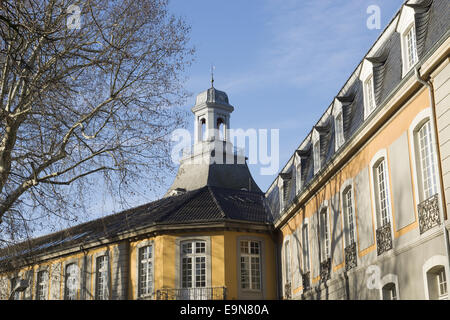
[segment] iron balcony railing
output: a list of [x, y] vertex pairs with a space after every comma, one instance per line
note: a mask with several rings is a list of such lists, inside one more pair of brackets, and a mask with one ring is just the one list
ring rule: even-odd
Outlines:
[[439, 202], [438, 194], [436, 194], [418, 204], [419, 226], [420, 234], [421, 234], [440, 224], [440, 218], [439, 205], [438, 200]]
[[354, 242], [346, 247], [345, 248], [345, 265], [346, 271], [347, 271], [357, 266], [357, 260], [356, 247], [356, 243]]
[[156, 295], [157, 300], [226, 300], [226, 287], [203, 287], [201, 288], [165, 288], [157, 290]]
[[327, 258], [327, 259], [321, 262], [320, 265], [320, 280], [323, 282], [325, 282], [330, 279], [331, 271], [331, 258]]
[[302, 279], [303, 291], [309, 290], [310, 288], [310, 273], [309, 271], [307, 272], [302, 274]]
[[285, 283], [285, 285], [284, 289], [285, 289], [284, 297], [286, 300], [290, 300], [291, 298], [291, 288], [292, 290], [291, 282], [289, 282]]
[[386, 224], [376, 230], [377, 251], [377, 255], [381, 255], [381, 254], [390, 250], [393, 248], [392, 241], [391, 225], [389, 221]]

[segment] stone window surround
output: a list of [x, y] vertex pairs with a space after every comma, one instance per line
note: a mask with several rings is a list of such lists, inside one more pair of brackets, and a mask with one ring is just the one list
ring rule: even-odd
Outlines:
[[153, 259], [152, 268], [153, 290], [153, 295], [155, 295], [155, 262], [154, 264], [155, 258], [155, 248], [154, 241], [152, 238], [151, 240], [147, 239], [147, 240], [140, 241], [136, 246], [135, 248], [135, 252], [136, 272], [135, 277], [137, 280], [136, 284], [134, 287], [134, 295], [135, 299], [140, 299], [139, 292], [139, 275], [140, 261], [139, 250], [144, 247], [149, 246], [151, 246], [152, 250], [152, 261]]
[[[449, 269], [448, 261], [447, 257], [443, 255], [435, 255], [430, 258], [423, 264], [422, 271], [424, 284], [425, 298], [426, 300], [430, 300], [429, 291], [428, 279], [427, 274], [431, 269], [437, 266], [444, 266], [447, 282], [447, 292], [449, 288], [448, 282], [449, 284], [450, 267]], [[450, 298], [450, 293], [449, 296]]]
[[111, 265], [112, 267], [111, 259], [112, 259], [109, 248], [104, 248], [104, 249], [92, 255], [92, 276], [93, 274], [92, 283], [92, 293], [94, 298], [96, 297], [97, 283], [97, 258], [101, 256], [107, 256], [108, 258], [108, 270], [107, 279], [108, 295], [108, 299], [106, 300], [110, 299], [111, 295]]
[[176, 238], [175, 243], [175, 253], [176, 257], [175, 262], [175, 288], [182, 288], [182, 283], [181, 281], [182, 277], [181, 273], [182, 273], [181, 265], [182, 267], [181, 258], [181, 247], [182, 243], [187, 242], [196, 241], [196, 240], [200, 241], [204, 241], [206, 244], [206, 250], [205, 254], [206, 258], [206, 287], [212, 287], [211, 276], [212, 271], [211, 268], [212, 259], [211, 250], [211, 236], [198, 236], [192, 235], [190, 236], [181, 236]]

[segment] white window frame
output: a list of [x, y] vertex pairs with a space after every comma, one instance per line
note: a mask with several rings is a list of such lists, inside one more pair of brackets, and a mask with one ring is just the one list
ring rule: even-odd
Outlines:
[[[375, 97], [374, 82], [373, 63], [368, 60], [369, 59], [364, 59], [361, 69], [359, 78], [362, 83], [363, 92], [364, 100], [364, 120], [371, 114], [372, 114], [377, 107], [376, 99]], [[370, 105], [370, 95], [372, 98], [372, 105]], [[368, 81], [371, 80], [371, 84], [372, 85], [368, 86]]]
[[[391, 223], [391, 232], [392, 234], [394, 228], [392, 214], [392, 198], [390, 188], [389, 163], [387, 154], [386, 149], [382, 149], [375, 154], [370, 163], [370, 167], [369, 174], [371, 183], [372, 207], [373, 213], [375, 214], [376, 228], [377, 229], [383, 226], [381, 213], [378, 208], [378, 201], [377, 188], [378, 176], [375, 180], [374, 172], [375, 168], [379, 165], [380, 161], [384, 161], [385, 170], [384, 174], [385, 184], [385, 191], [387, 204], [386, 206], [387, 212], [386, 216], [387, 220]], [[392, 238], [393, 240], [393, 233]]]
[[[154, 294], [154, 258], [154, 241], [146, 241], [141, 243], [136, 249], [137, 269], [137, 275], [136, 296], [138, 299], [141, 298], [152, 297]], [[146, 287], [142, 286], [141, 279], [143, 270], [142, 266], [144, 263], [146, 267], [145, 271], [146, 277], [145, 286]], [[147, 250], [151, 253], [151, 257], [147, 257], [144, 262], [142, 258], [142, 254], [143, 250]]]
[[341, 202], [342, 221], [344, 229], [344, 242], [346, 247], [352, 244], [349, 240], [351, 239], [350, 233], [352, 231], [346, 227], [351, 222], [348, 220], [348, 216], [346, 210], [346, 194], [350, 189], [351, 193], [351, 199], [352, 219], [351, 223], [353, 226], [353, 233], [352, 235], [355, 245], [357, 245], [356, 219], [355, 200], [355, 194], [353, 184], [353, 179], [348, 179], [342, 184], [340, 189], [341, 199], [340, 204]]
[[395, 285], [396, 300], [400, 300], [400, 294], [398, 280], [398, 276], [394, 274], [387, 274], [380, 280], [379, 291], [379, 298], [380, 300], [384, 300], [384, 296], [383, 291], [386, 286], [386, 285], [393, 284]]
[[[206, 247], [207, 245], [205, 240], [194, 240], [186, 240], [181, 242], [180, 245], [181, 274], [180, 276], [182, 289], [201, 288], [207, 288], [207, 252]], [[190, 280], [187, 284], [184, 278], [184, 272], [188, 270], [184, 270], [184, 259], [190, 259], [190, 274], [186, 274], [187, 278], [188, 276]], [[197, 270], [203, 270], [203, 278], [197, 279]], [[184, 246], [190, 246], [190, 252], [185, 252]], [[203, 259], [203, 261], [198, 261], [198, 259]], [[203, 268], [198, 269], [199, 266]]]
[[[344, 119], [342, 107], [342, 103], [337, 99], [335, 97], [333, 107], [333, 113], [335, 128], [335, 152], [345, 143], [344, 126]], [[340, 121], [337, 120], [340, 118]]]
[[[80, 299], [81, 277], [81, 271], [77, 260], [73, 261], [67, 261], [64, 265], [64, 275], [63, 280], [64, 278], [64, 290], [63, 294], [64, 296], [64, 300], [76, 300]], [[72, 266], [73, 266], [75, 279], [74, 280], [68, 272], [68, 268]], [[76, 286], [76, 289], [70, 288], [69, 289], [68, 280], [72, 280]]]
[[[36, 286], [35, 290], [36, 294], [35, 299], [38, 300], [48, 300], [49, 294], [50, 281], [49, 270], [45, 268], [38, 270], [36, 274]], [[43, 280], [41, 277], [42, 274], [46, 274], [46, 276]]]
[[284, 269], [285, 279], [284, 283], [291, 283], [291, 277], [292, 273], [291, 268], [291, 252], [290, 237], [286, 237], [284, 243], [283, 247], [284, 251], [284, 263], [285, 267]]
[[[94, 296], [96, 300], [108, 300], [110, 295], [109, 290], [110, 292], [109, 285], [110, 287], [109, 278], [109, 274], [110, 262], [109, 256], [106, 251], [105, 253], [96, 255], [94, 256], [95, 270], [95, 279]], [[99, 259], [106, 259], [106, 267], [105, 265], [101, 268], [99, 265]]]
[[312, 138], [312, 148], [313, 164], [314, 174], [321, 170], [320, 143], [320, 135], [316, 129], [313, 129]]
[[427, 260], [424, 264], [422, 268], [425, 294], [425, 299], [430, 301], [430, 287], [428, 275], [431, 271], [437, 267], [443, 267], [445, 272], [447, 288], [447, 300], [450, 300], [449, 286], [450, 270], [447, 257], [442, 255], [434, 255]]
[[[411, 69], [419, 62], [417, 50], [417, 40], [415, 26], [415, 12], [413, 8], [404, 5], [401, 10], [400, 15], [396, 29], [396, 31], [400, 34], [401, 40], [402, 66], [402, 78], [406, 76]], [[408, 44], [407, 37], [410, 30], [414, 30], [414, 49], [413, 54], [414, 60], [412, 64], [409, 60]]]
[[[318, 212], [319, 216], [318, 217], [319, 227], [320, 251], [320, 262], [324, 262], [331, 257], [331, 243], [330, 220], [330, 212], [327, 199], [319, 208]], [[326, 218], [326, 224], [324, 229], [322, 218], [324, 214]]]
[[310, 271], [310, 261], [309, 232], [309, 219], [305, 218], [303, 222], [302, 229], [302, 255], [303, 269], [303, 273], [306, 273]]
[[[411, 123], [408, 130], [409, 139], [412, 150], [411, 151], [411, 156], [414, 182], [414, 190], [416, 202], [416, 205], [425, 200], [424, 193], [422, 175], [420, 159], [420, 145], [418, 144], [417, 137], [418, 130], [422, 127], [425, 122], [430, 121], [430, 127], [432, 140], [430, 142], [432, 146], [433, 150], [433, 163], [435, 167], [436, 192], [439, 196], [440, 192], [440, 188], [439, 177], [437, 162], [438, 161], [437, 156], [436, 150], [434, 150], [435, 144], [435, 134], [434, 123], [430, 120], [432, 120], [431, 108], [428, 107], [417, 114]], [[439, 201], [440, 206], [442, 201]]]
[[[253, 291], [258, 292], [262, 291], [263, 286], [262, 281], [263, 281], [262, 274], [263, 276], [262, 267], [262, 244], [260, 240], [254, 239], [240, 239], [238, 243], [239, 253], [239, 260], [238, 262], [240, 266], [239, 282], [240, 290], [249, 291]], [[247, 270], [248, 282], [249, 286], [244, 289], [242, 279], [243, 274], [242, 261], [242, 257], [248, 258], [249, 262], [249, 269]], [[249, 249], [251, 248], [251, 242], [258, 243], [259, 247], [259, 254], [254, 253], [252, 254], [250, 250], [248, 253], [243, 253], [241, 247], [243, 242], [247, 242]], [[259, 279], [258, 283], [254, 281], [252, 265], [252, 258], [258, 258], [259, 260], [258, 265]]]

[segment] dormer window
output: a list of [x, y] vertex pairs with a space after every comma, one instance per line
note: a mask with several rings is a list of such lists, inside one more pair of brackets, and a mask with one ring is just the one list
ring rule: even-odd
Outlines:
[[318, 140], [314, 143], [313, 148], [313, 153], [314, 169], [314, 173], [318, 172], [320, 169], [320, 141]]
[[335, 125], [336, 141], [336, 145], [338, 149], [344, 142], [343, 122], [343, 119], [342, 112], [335, 117]]
[[407, 5], [402, 8], [396, 30], [400, 34], [401, 40], [402, 62], [402, 77], [404, 77], [413, 67], [418, 61], [417, 43], [415, 23], [415, 12], [413, 8]]
[[408, 71], [413, 67], [418, 60], [417, 54], [416, 37], [415, 27], [413, 23], [406, 32], [403, 38], [405, 50], [406, 60], [405, 58], [406, 64], [406, 66]]
[[362, 66], [360, 75], [360, 79], [363, 85], [364, 103], [364, 118], [366, 119], [376, 108], [376, 104], [374, 88], [373, 64], [373, 63], [367, 59], [365, 59]]
[[364, 85], [364, 89], [366, 105], [366, 109], [369, 115], [375, 108], [374, 90], [373, 81], [373, 75], [371, 75], [365, 80]]

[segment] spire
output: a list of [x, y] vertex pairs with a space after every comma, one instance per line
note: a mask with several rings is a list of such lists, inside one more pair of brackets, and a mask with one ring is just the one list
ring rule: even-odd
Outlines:
[[212, 63], [211, 65], [211, 88], [214, 88], [213, 84], [214, 82], [214, 71], [215, 67]]

